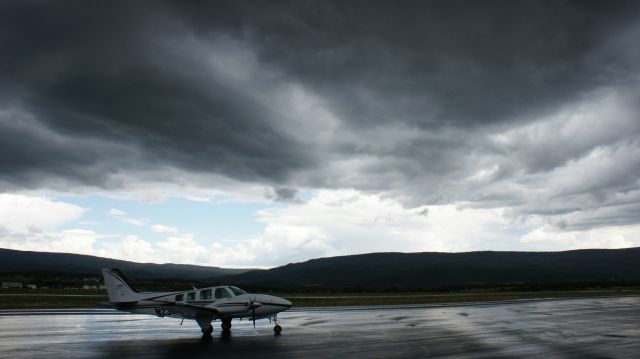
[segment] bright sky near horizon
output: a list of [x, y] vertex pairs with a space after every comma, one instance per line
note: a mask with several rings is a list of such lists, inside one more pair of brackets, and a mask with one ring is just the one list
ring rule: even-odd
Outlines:
[[403, 1], [288, 1], [269, 3], [242, 1], [192, 3], [164, 1], [82, 4], [75, 2], [7, 1], [0, 3], [0, 173], [0, 248], [79, 253], [146, 262], [169, 262], [234, 267], [271, 267], [318, 257], [384, 251], [557, 250], [640, 246], [640, 17], [639, 2], [594, 3], [579, 1]]

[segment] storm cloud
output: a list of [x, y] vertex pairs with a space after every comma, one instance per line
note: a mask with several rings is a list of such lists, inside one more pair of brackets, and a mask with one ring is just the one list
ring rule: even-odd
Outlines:
[[3, 190], [44, 189], [73, 192], [78, 186], [116, 191], [149, 179], [171, 184], [184, 174], [198, 176], [202, 187], [216, 188], [216, 177], [264, 187], [270, 199], [296, 202], [299, 189], [353, 189], [392, 198], [411, 208], [436, 203], [485, 208], [508, 208], [513, 218], [541, 217], [559, 229], [577, 229], [640, 223], [640, 117], [638, 84], [640, 71], [640, 7], [637, 2], [596, 3], [580, 1], [405, 1], [177, 2], [114, 2], [100, 3], [8, 1], [0, 5], [0, 183]]

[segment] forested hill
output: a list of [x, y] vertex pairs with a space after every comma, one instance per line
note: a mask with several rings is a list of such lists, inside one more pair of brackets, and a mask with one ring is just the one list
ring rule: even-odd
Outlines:
[[66, 273], [98, 276], [102, 267], [118, 267], [134, 280], [171, 279], [196, 280], [201, 283], [224, 283], [250, 287], [279, 288], [362, 288], [366, 289], [411, 288], [418, 289], [523, 284], [584, 283], [601, 283], [640, 282], [640, 248], [622, 249], [597, 249], [556, 252], [499, 252], [489, 251], [458, 253], [378, 253], [322, 258], [287, 265], [267, 270], [249, 270], [187, 265], [138, 263], [91, 256], [73, 254], [19, 251], [0, 249], [0, 273]]
[[62, 253], [19, 251], [6, 249], [0, 249], [0, 273], [64, 273], [99, 277], [101, 268], [110, 267], [117, 267], [127, 274], [130, 278], [141, 279], [174, 279], [195, 280], [239, 273], [246, 271], [246, 269], [227, 269], [215, 267], [175, 264], [164, 264], [140, 263], [85, 255]]
[[640, 248], [606, 250], [602, 249], [578, 250], [558, 252], [499, 252], [489, 251], [458, 253], [376, 253], [315, 259], [304, 262], [291, 264], [267, 270], [255, 270], [232, 276], [224, 277], [225, 281], [239, 285], [255, 286], [299, 288], [303, 287], [342, 288], [353, 287], [372, 288], [432, 288], [518, 284], [640, 281]]

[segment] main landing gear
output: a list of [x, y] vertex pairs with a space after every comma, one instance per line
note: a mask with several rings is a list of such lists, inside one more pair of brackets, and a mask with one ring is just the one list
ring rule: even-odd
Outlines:
[[231, 322], [231, 320], [223, 320], [222, 323], [222, 330], [223, 330], [222, 334], [227, 336], [230, 335], [231, 327], [232, 327]]
[[206, 335], [211, 335], [213, 331], [213, 327], [210, 323], [209, 326], [201, 329], [203, 334], [203, 335], [208, 336]]
[[206, 317], [195, 317], [196, 321], [202, 332], [205, 337], [211, 335], [213, 331], [213, 327], [211, 324], [212, 318]]

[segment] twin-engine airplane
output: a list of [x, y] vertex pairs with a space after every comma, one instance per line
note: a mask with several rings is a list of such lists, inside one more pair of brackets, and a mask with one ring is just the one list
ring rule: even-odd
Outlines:
[[282, 329], [278, 323], [277, 314], [290, 308], [293, 304], [285, 299], [273, 296], [261, 294], [250, 294], [234, 286], [221, 286], [204, 288], [178, 292], [138, 292], [128, 282], [122, 272], [114, 268], [104, 268], [102, 272], [108, 292], [110, 302], [108, 306], [122, 311], [183, 319], [194, 319], [200, 327], [204, 335], [210, 335], [213, 331], [212, 322], [219, 319], [222, 323], [223, 334], [230, 334], [231, 320], [235, 318], [250, 318], [253, 322], [254, 328], [256, 319], [273, 319], [275, 323], [274, 332], [279, 335]]

